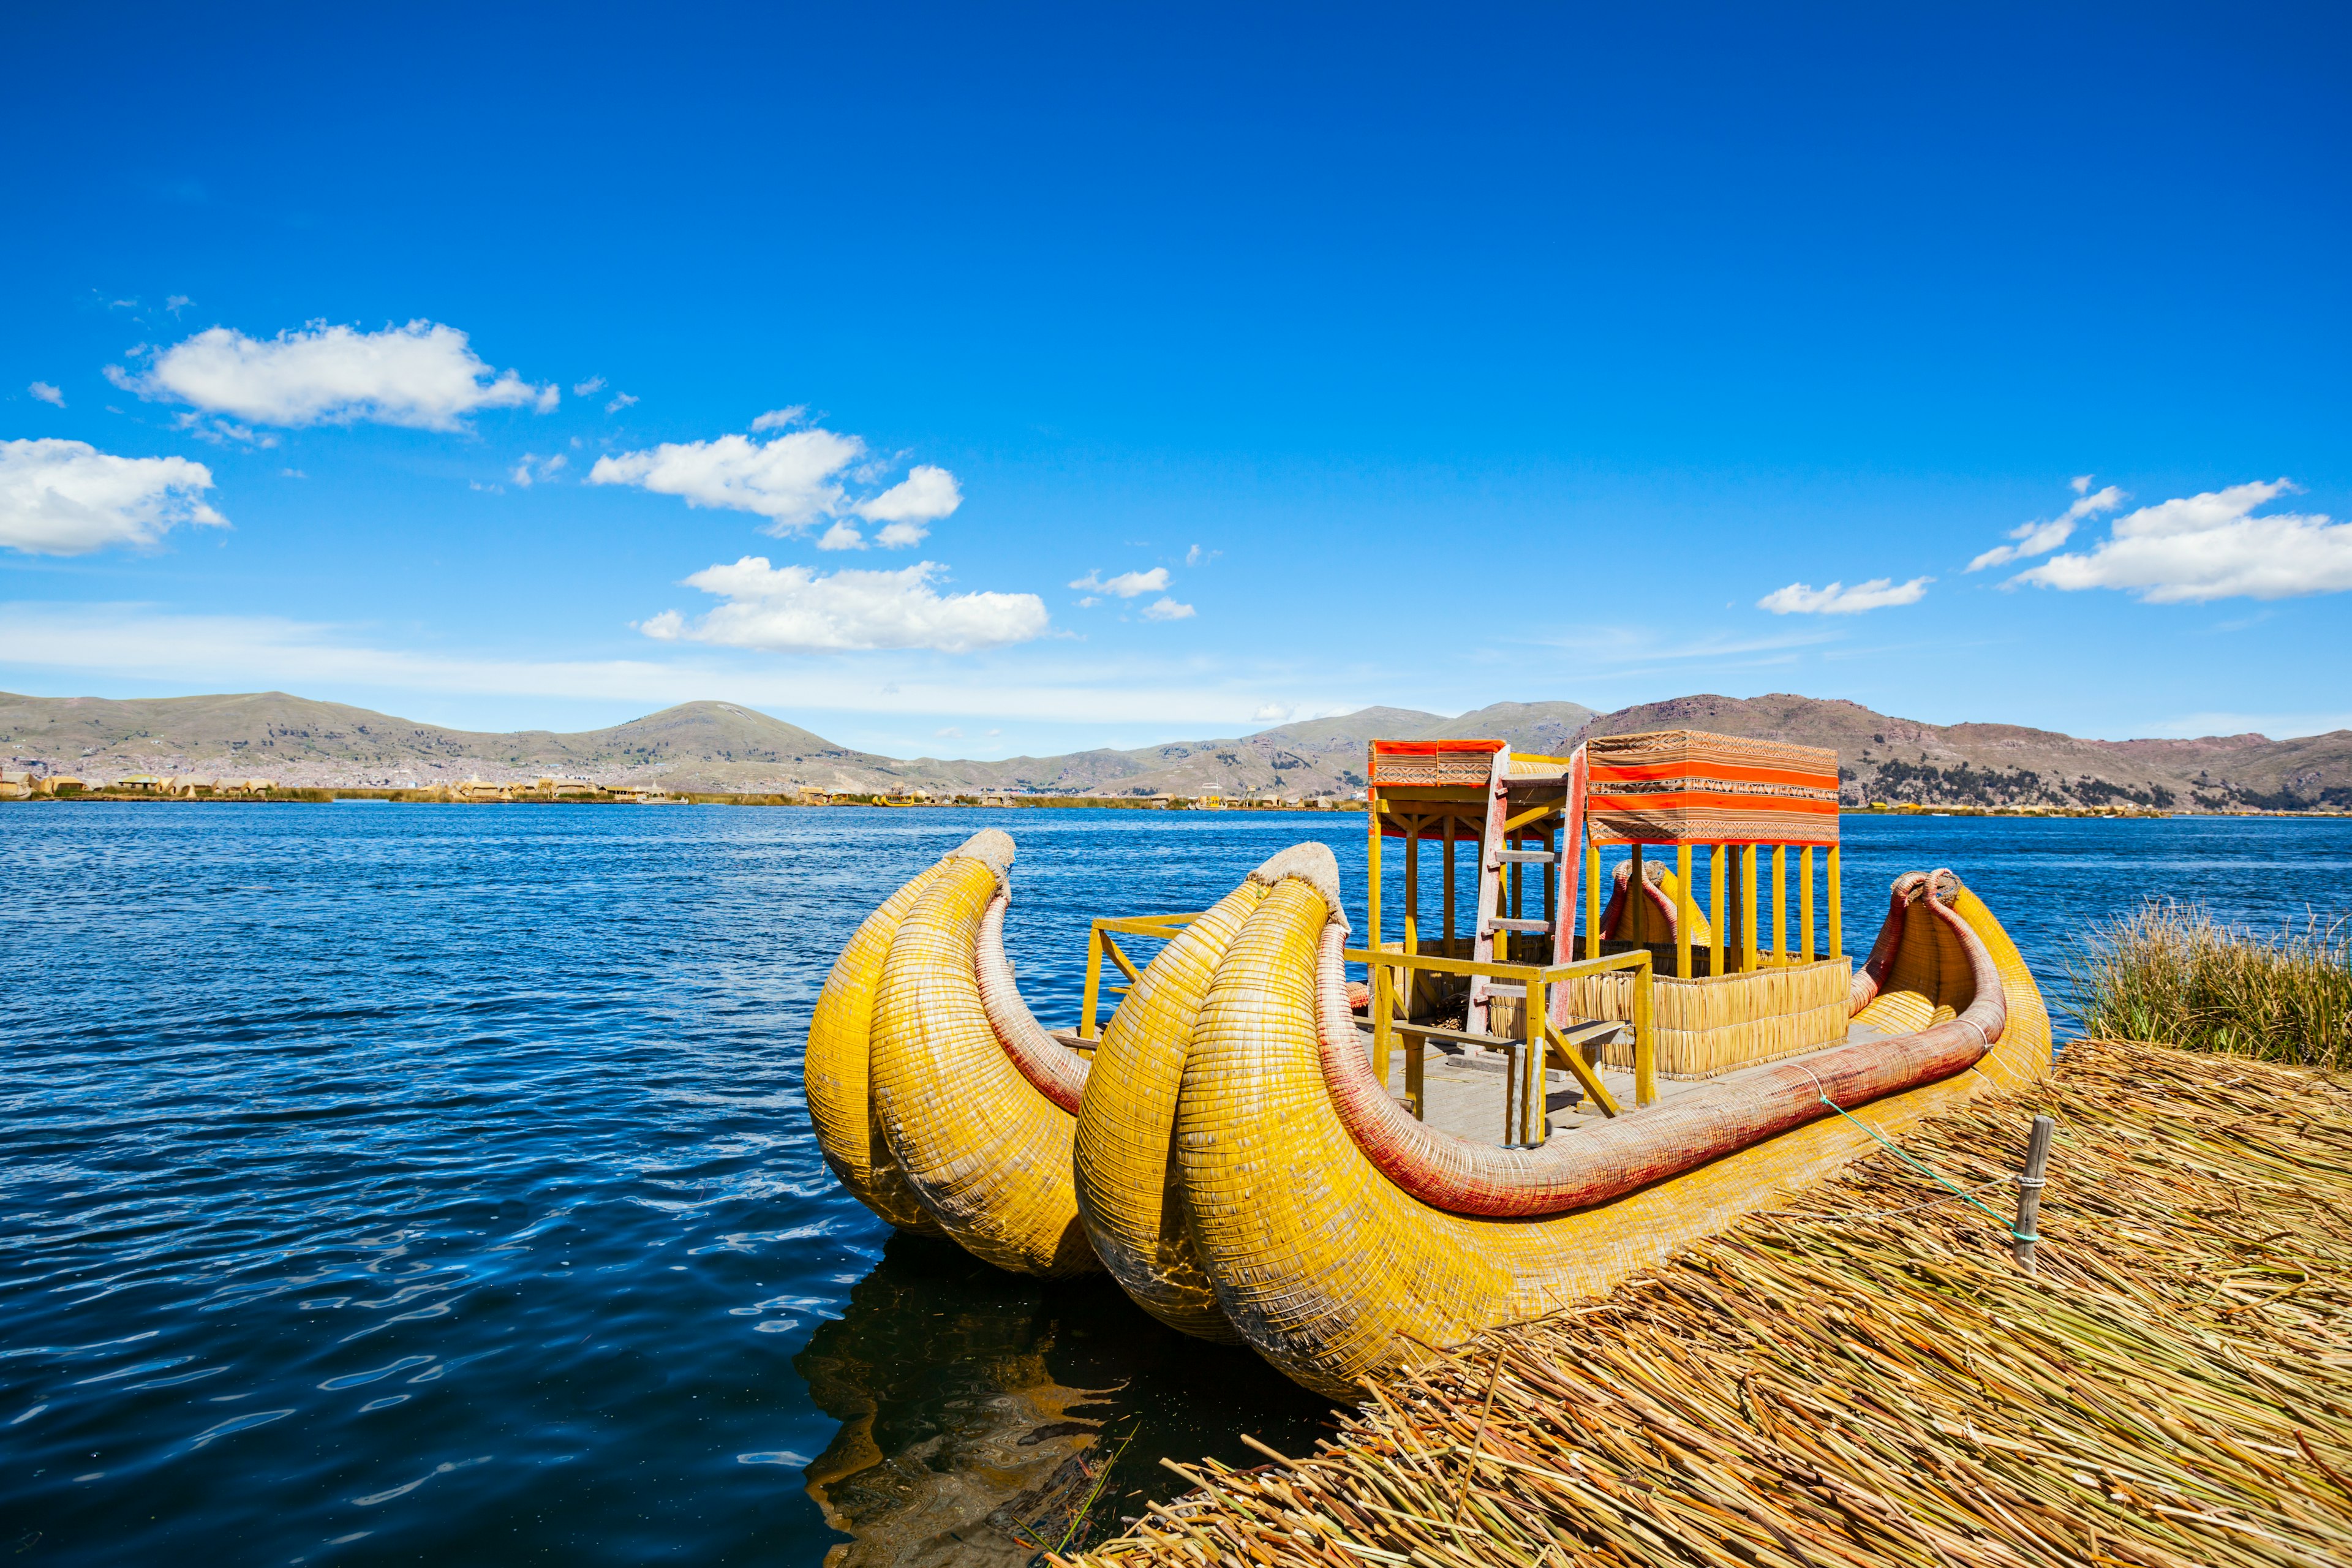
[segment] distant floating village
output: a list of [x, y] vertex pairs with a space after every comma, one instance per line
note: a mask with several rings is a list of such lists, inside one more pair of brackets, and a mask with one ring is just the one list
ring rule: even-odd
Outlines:
[[[1362, 812], [1366, 805], [1362, 790], [1342, 795], [1223, 794], [1212, 791], [1193, 797], [1165, 793], [1117, 795], [1028, 790], [937, 793], [905, 786], [878, 791], [826, 790], [809, 786], [781, 792], [719, 792], [676, 790], [643, 782], [610, 783], [550, 776], [510, 780], [471, 778], [444, 782], [355, 786], [285, 784], [272, 778], [132, 773], [103, 781], [24, 768], [0, 768], [0, 801], [296, 802], [377, 801], [417, 804], [716, 805], [775, 806], [1069, 808], [1154, 810]], [[2181, 815], [2277, 816], [2246, 807], [2220, 813], [2208, 809], [2187, 813], [2128, 803], [2087, 806], [1980, 806], [1879, 802], [1844, 807], [1849, 815], [2084, 818], [2158, 818]]]

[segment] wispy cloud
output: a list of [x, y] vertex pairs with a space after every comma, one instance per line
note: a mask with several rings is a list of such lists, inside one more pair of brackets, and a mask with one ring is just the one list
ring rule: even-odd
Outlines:
[[[64, 605], [43, 603], [0, 604], [0, 668], [40, 674], [31, 689], [66, 679], [105, 677], [168, 682], [179, 689], [366, 692], [444, 694], [644, 702], [649, 709], [704, 698], [851, 715], [886, 713], [954, 716], [956, 721], [1132, 724], [1139, 713], [1151, 716], [1150, 740], [1192, 730], [1230, 733], [1269, 699], [1268, 687], [1296, 672], [1186, 672], [1175, 679], [1154, 659], [1039, 658], [1028, 648], [1016, 658], [983, 655], [950, 660], [920, 651], [804, 656], [787, 665], [742, 658], [722, 647], [675, 646], [676, 658], [609, 659], [527, 659], [383, 646], [363, 627], [279, 618], [188, 615], [142, 604]], [[1294, 707], [1294, 716], [1351, 710], [1363, 701], [1327, 701]]]
[[1197, 614], [1193, 605], [1178, 602], [1168, 596], [1163, 596], [1140, 611], [1143, 619], [1150, 621], [1163, 622], [1192, 618]]
[[1035, 595], [983, 592], [941, 595], [932, 584], [947, 569], [927, 561], [896, 572], [844, 570], [822, 576], [804, 565], [774, 566], [765, 557], [744, 557], [731, 564], [715, 565], [685, 579], [684, 583], [726, 601], [698, 620], [690, 621], [673, 609], [646, 621], [639, 629], [660, 641], [684, 639], [771, 652], [796, 653], [917, 648], [964, 653], [1033, 640], [1045, 633], [1049, 616]]
[[1086, 575], [1068, 584], [1069, 588], [1092, 593], [1108, 594], [1123, 599], [1131, 599], [1148, 593], [1164, 592], [1170, 584], [1171, 575], [1166, 567], [1156, 567], [1146, 571], [1132, 571], [1118, 574], [1106, 581], [1100, 578], [1098, 569], [1090, 570]]
[[60, 408], [66, 407], [66, 400], [60, 388], [53, 384], [37, 380], [29, 384], [27, 389], [29, 395], [37, 400], [50, 404]]
[[1990, 549], [1974, 558], [1964, 570], [1972, 572], [2049, 552], [2067, 542], [2081, 521], [2117, 508], [2127, 499], [2126, 493], [2112, 484], [2092, 494], [2089, 489], [2095, 476], [2081, 474], [2069, 482], [2078, 497], [2062, 515], [2051, 520], [2028, 521], [2012, 530], [2008, 537], [2016, 542]]
[[1792, 583], [1762, 597], [1757, 606], [1776, 615], [1803, 614], [1848, 615], [1916, 603], [1923, 597], [1933, 577], [1921, 576], [1899, 584], [1885, 577], [1847, 586], [1836, 581], [1818, 590], [1803, 583]]

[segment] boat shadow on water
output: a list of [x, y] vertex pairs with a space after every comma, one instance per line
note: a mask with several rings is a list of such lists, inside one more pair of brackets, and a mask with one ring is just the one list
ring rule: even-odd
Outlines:
[[853, 1288], [845, 1317], [822, 1326], [794, 1363], [818, 1407], [844, 1425], [806, 1471], [808, 1489], [830, 1524], [850, 1539], [827, 1558], [834, 1568], [889, 1564], [961, 1568], [1027, 1563], [1045, 1547], [1104, 1539], [1150, 1501], [1188, 1489], [1159, 1459], [1196, 1462], [1205, 1454], [1239, 1467], [1265, 1462], [1237, 1439], [1244, 1432], [1286, 1453], [1305, 1450], [1335, 1422], [1334, 1406], [1276, 1373], [1247, 1349], [1205, 1343], [1162, 1326], [1136, 1308], [1106, 1275], [1053, 1282], [996, 1270], [946, 1241], [896, 1233], [873, 1272]]

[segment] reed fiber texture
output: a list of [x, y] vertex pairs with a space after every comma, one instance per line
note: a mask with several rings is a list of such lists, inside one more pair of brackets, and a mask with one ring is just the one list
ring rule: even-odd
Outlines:
[[864, 921], [833, 967], [812, 1014], [804, 1058], [804, 1090], [822, 1153], [837, 1178], [853, 1195], [887, 1223], [909, 1232], [936, 1236], [944, 1234], [907, 1184], [882, 1135], [869, 1088], [869, 1047], [876, 993], [892, 942], [908, 911], [947, 863], [945, 859], [911, 879]]
[[983, 922], [1003, 893], [1002, 874], [1011, 858], [1011, 840], [997, 833], [1002, 853], [951, 856], [918, 893], [890, 943], [877, 991], [869, 1049], [871, 1095], [887, 1147], [920, 1204], [946, 1233], [980, 1259], [1015, 1272], [1051, 1277], [1088, 1272], [1100, 1267], [1077, 1219], [1070, 1173], [1075, 1119], [1024, 1078], [992, 1024], [981, 991], [975, 952]]
[[[1661, 975], [1652, 981], [1656, 1067], [1662, 1076], [1677, 1079], [1702, 1079], [1818, 1048], [1845, 1038], [1849, 1026], [1850, 961], [1840, 958], [1688, 980]], [[1570, 1016], [1586, 1019], [1632, 1020], [1634, 986], [1631, 973], [1618, 972], [1566, 982]], [[1634, 1065], [1634, 1044], [1629, 1040], [1607, 1045], [1604, 1058], [1612, 1067], [1630, 1068]]]
[[1375, 1385], [1335, 1440], [1247, 1472], [1186, 1468], [1202, 1489], [1151, 1510], [1124, 1537], [1069, 1561], [1129, 1568], [1595, 1563], [1624, 1568], [2311, 1568], [2352, 1562], [2352, 1085], [2315, 1072], [2095, 1039], [2069, 1044], [2052, 1080], [1983, 1097], [1909, 1129], [1904, 1148], [2006, 1212], [2031, 1116], [2058, 1119], [2035, 1276], [2015, 1267], [2003, 1228], [1883, 1151], [1625, 1284], [1605, 1300], [1456, 1344]]
[[[1208, 987], [1185, 1064], [1176, 1121], [1178, 1163], [1200, 1260], [1229, 1320], [1270, 1363], [1305, 1385], [1338, 1397], [1426, 1353], [1421, 1344], [1456, 1342], [1494, 1324], [1535, 1316], [1601, 1295], [1633, 1272], [1876, 1146], [1867, 1132], [1822, 1108], [1818, 1120], [1590, 1208], [1541, 1219], [1481, 1217], [1446, 1212], [1414, 1198], [1376, 1166], [1342, 1119], [1327, 1081], [1315, 994], [1326, 902], [1305, 880], [1286, 879], [1251, 913]], [[2006, 998], [2007, 1026], [1971, 1070], [1876, 1100], [1871, 1121], [1896, 1133], [1932, 1111], [1995, 1087], [2031, 1082], [2049, 1068], [2048, 1020], [2015, 948], [1973, 894], [1948, 889], [1951, 912], [1977, 933]], [[1664, 1153], [1628, 1118], [1618, 1135], [1634, 1159]], [[1674, 1142], [1682, 1118], [1712, 1114], [1666, 1104], [1648, 1110]], [[1783, 1066], [1756, 1070], [1783, 1076], [1805, 1070]], [[1868, 1077], [1866, 1055], [1852, 1069]]]
[[1097, 1255], [1131, 1299], [1159, 1321], [1194, 1337], [1223, 1342], [1237, 1341], [1192, 1246], [1181, 1189], [1173, 1168], [1172, 1139], [1182, 1067], [1197, 1013], [1216, 967], [1249, 914], [1267, 894], [1265, 884], [1248, 879], [1172, 939], [1144, 970], [1104, 1030], [1076, 1121], [1074, 1174], [1078, 1210]]
[[[1600, 934], [1603, 940], [1649, 944], [1675, 944], [1680, 884], [1675, 873], [1654, 861], [1645, 862], [1644, 889], [1636, 895], [1631, 889], [1631, 860], [1620, 862], [1613, 872], [1612, 889], [1602, 915]], [[1695, 947], [1705, 947], [1713, 942], [1711, 923], [1694, 889], [1692, 942]]]

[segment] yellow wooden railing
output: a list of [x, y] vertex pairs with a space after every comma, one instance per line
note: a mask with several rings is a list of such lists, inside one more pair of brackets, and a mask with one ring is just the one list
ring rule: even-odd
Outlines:
[[1078, 1035], [1089, 1040], [1099, 1037], [1097, 1024], [1102, 984], [1102, 963], [1107, 954], [1129, 984], [1109, 987], [1114, 995], [1124, 995], [1140, 977], [1140, 971], [1113, 939], [1113, 932], [1169, 940], [1205, 911], [1192, 911], [1160, 915], [1097, 918], [1091, 924]]
[[[1656, 1100], [1652, 954], [1641, 950], [1549, 965], [1479, 962], [1386, 950], [1349, 949], [1345, 957], [1366, 964], [1370, 976], [1373, 1057], [1384, 1084], [1397, 1028], [1393, 1004], [1402, 971], [1486, 977], [1522, 984], [1522, 1037], [1516, 1044], [1506, 1121], [1507, 1142], [1532, 1148], [1545, 1142], [1547, 1121], [1542, 1087], [1548, 1057], [1558, 1057], [1607, 1116], [1619, 1115], [1618, 1104], [1576, 1044], [1563, 1038], [1549, 1019], [1547, 987], [1576, 978], [1621, 970], [1635, 970], [1633, 1007], [1635, 1106], [1652, 1105]], [[1416, 1119], [1425, 1117], [1423, 1081], [1424, 1037], [1406, 1026], [1406, 1090]]]

